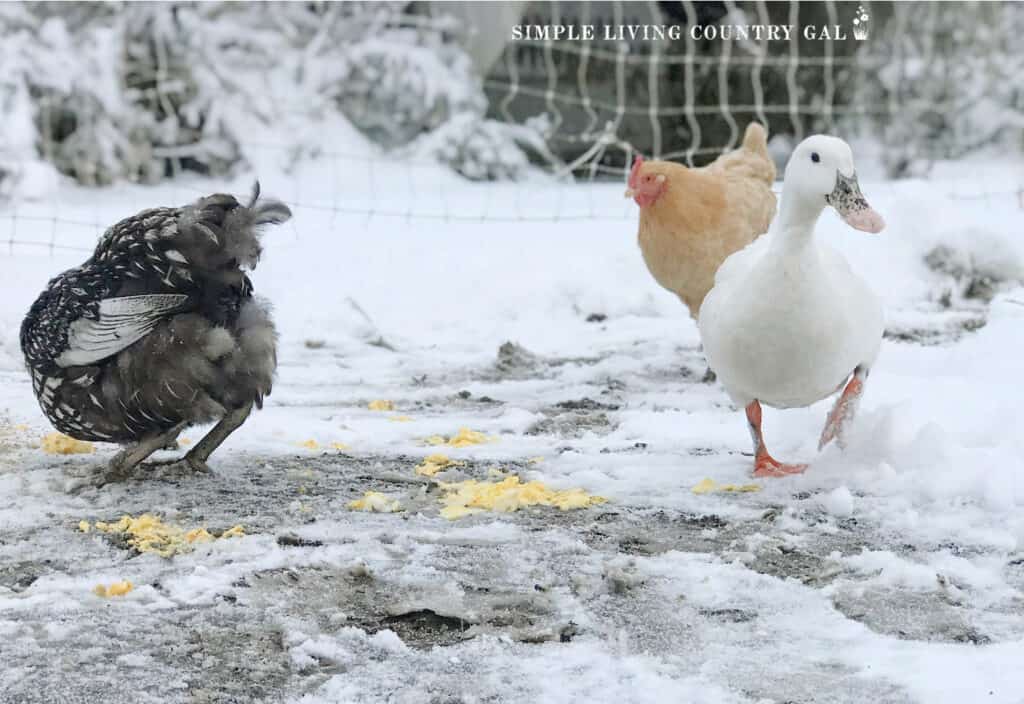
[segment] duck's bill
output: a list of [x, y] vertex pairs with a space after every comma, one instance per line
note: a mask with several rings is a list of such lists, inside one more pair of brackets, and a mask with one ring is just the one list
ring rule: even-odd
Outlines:
[[837, 178], [835, 187], [831, 193], [826, 196], [826, 200], [838, 213], [847, 224], [860, 231], [876, 234], [882, 231], [885, 226], [883, 218], [868, 203], [861, 192], [856, 175], [847, 176], [837, 171]]

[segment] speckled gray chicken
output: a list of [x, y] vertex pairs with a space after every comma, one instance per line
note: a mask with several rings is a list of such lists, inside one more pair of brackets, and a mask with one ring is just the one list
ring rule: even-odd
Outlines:
[[203, 470], [208, 457], [270, 393], [276, 365], [276, 335], [267, 302], [255, 296], [247, 272], [256, 266], [261, 252], [259, 240], [262, 226], [284, 223], [292, 214], [279, 200], [260, 199], [257, 183], [247, 205], [230, 195], [214, 194], [182, 208], [154, 208], [124, 219], [106, 231], [88, 261], [53, 278], [32, 306], [21, 327], [21, 344], [39, 403], [48, 419], [60, 431], [76, 439], [121, 443], [125, 448], [112, 459], [102, 481], [123, 477], [156, 450], [171, 445], [187, 426], [218, 420], [217, 425], [180, 460], [194, 470]]

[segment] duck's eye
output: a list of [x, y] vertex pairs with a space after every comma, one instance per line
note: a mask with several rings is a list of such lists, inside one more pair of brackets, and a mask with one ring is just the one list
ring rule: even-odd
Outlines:
[[821, 162], [820, 161], [820, 157], [818, 153], [816, 152], [812, 152], [811, 157], [812, 162], [817, 163]]

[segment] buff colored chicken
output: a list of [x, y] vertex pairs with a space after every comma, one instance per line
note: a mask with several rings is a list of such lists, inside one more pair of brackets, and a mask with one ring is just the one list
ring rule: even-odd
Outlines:
[[640, 207], [639, 244], [647, 267], [660, 285], [680, 297], [696, 320], [704, 298], [713, 285], [716, 271], [727, 257], [743, 248], [767, 230], [776, 210], [776, 198], [771, 189], [777, 171], [767, 151], [766, 131], [760, 124], [750, 123], [746, 129], [742, 145], [701, 168], [690, 168], [674, 162], [644, 160], [638, 156], [630, 174], [626, 196], [632, 197]]

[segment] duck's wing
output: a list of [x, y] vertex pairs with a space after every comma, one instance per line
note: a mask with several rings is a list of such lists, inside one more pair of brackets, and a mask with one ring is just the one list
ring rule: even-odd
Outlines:
[[720, 286], [732, 280], [745, 276], [756, 262], [763, 254], [767, 247], [769, 235], [767, 234], [759, 237], [745, 247], [726, 258], [715, 274], [715, 287]]

